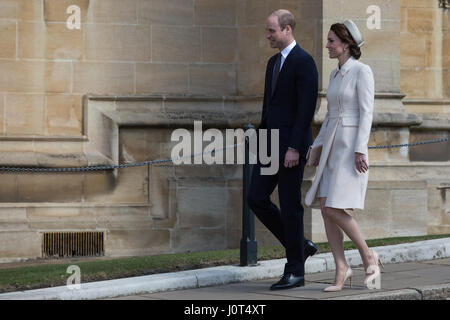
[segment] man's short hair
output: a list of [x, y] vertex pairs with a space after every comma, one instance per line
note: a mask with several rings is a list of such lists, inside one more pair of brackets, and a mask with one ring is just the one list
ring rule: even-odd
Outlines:
[[281, 9], [276, 11], [271, 15], [277, 16], [279, 25], [281, 30], [284, 30], [288, 25], [291, 26], [291, 29], [294, 30], [296, 25], [295, 18], [292, 13], [287, 10]]

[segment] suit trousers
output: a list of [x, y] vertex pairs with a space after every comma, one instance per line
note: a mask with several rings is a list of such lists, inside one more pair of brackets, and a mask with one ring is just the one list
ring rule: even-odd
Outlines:
[[[305, 241], [304, 234], [303, 216], [304, 212], [301, 202], [301, 186], [305, 164], [305, 160], [300, 157], [298, 166], [290, 168], [284, 167], [284, 155], [281, 159], [278, 173], [273, 175], [261, 175], [261, 165], [259, 161], [254, 165], [252, 174], [251, 183], [247, 199], [249, 206], [258, 218], [272, 233], [281, 243], [285, 247], [287, 262], [285, 266], [284, 273], [293, 273], [297, 276], [304, 276], [304, 245]], [[280, 209], [269, 199], [277, 184], [280, 205]]]

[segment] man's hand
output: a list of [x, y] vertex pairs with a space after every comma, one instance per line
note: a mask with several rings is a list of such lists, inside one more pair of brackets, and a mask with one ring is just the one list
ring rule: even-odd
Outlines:
[[299, 164], [299, 153], [297, 150], [293, 149], [288, 149], [285, 155], [285, 158], [284, 165], [286, 168], [290, 168], [295, 166]]

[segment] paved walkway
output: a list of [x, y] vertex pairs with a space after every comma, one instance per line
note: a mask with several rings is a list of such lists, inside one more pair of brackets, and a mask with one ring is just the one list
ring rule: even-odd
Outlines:
[[347, 263], [354, 269], [353, 288], [346, 287], [339, 293], [326, 293], [322, 291], [334, 281], [335, 263], [331, 253], [319, 253], [308, 259], [305, 264], [305, 286], [281, 291], [269, 291], [270, 285], [278, 280], [283, 271], [286, 259], [262, 261], [256, 267], [224, 266], [103, 281], [85, 283], [81, 283], [80, 288], [75, 289], [65, 286], [15, 292], [0, 294], [0, 300], [23, 299], [27, 300], [66, 299], [85, 300], [108, 299], [187, 300], [241, 300], [338, 299], [446, 299], [450, 297], [450, 237], [388, 246], [374, 247], [385, 265], [381, 279], [381, 289], [370, 290], [363, 286], [364, 272], [358, 250], [349, 250], [345, 252]]
[[417, 299], [450, 299], [450, 258], [444, 258], [425, 261], [393, 264], [386, 264], [382, 270], [381, 283], [381, 289], [368, 289], [363, 285], [364, 275], [364, 268], [352, 268], [354, 273], [352, 281], [353, 288], [349, 288], [349, 282], [340, 292], [332, 293], [323, 292], [323, 289], [333, 283], [334, 277], [334, 272], [322, 272], [305, 275], [305, 286], [281, 291], [269, 291], [270, 285], [279, 280], [278, 278], [191, 289], [128, 296], [124, 297], [112, 298], [122, 300], [219, 300], [287, 300], [298, 299], [302, 300], [315, 299]]

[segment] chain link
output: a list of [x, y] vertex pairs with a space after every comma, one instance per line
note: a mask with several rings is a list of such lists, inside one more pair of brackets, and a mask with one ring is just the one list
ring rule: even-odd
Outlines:
[[412, 143], [404, 144], [393, 145], [377, 146], [370, 146], [367, 148], [372, 149], [378, 149], [393, 148], [410, 147], [415, 146], [428, 144], [435, 143], [445, 142], [450, 140], [450, 138], [442, 138], [440, 139], [429, 140], [425, 141]]
[[[0, 171], [12, 172], [39, 173], [52, 172], [50, 173], [73, 172], [82, 172], [101, 171], [143, 166], [174, 162], [172, 158], [168, 159], [151, 160], [133, 163], [113, 165], [86, 166], [82, 167], [64, 167], [60, 168], [40, 167], [21, 167], [1, 166]], [[440, 138], [442, 139], [437, 139], [405, 144], [392, 145], [370, 146], [367, 148], [372, 149], [379, 149], [394, 148], [411, 147], [421, 145], [444, 142], [450, 141], [450, 138]], [[218, 150], [214, 149], [207, 153], [201, 153], [194, 155], [178, 158], [178, 160], [189, 158], [195, 158], [196, 156], [208, 154]], [[243, 144], [241, 143], [225, 147], [219, 150], [223, 150], [229, 148], [233, 148]]]

